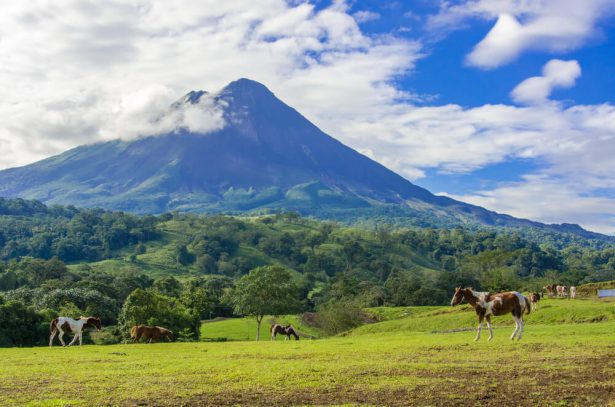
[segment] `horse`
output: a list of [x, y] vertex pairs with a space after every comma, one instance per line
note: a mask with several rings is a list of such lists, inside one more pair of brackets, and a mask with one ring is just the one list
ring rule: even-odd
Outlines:
[[283, 326], [279, 324], [273, 324], [270, 326], [271, 340], [275, 340], [278, 333], [281, 334], [286, 335], [286, 340], [290, 340], [290, 336], [293, 335], [295, 338], [295, 340], [299, 340], [299, 336], [296, 331], [292, 325]]
[[133, 343], [139, 343], [142, 337], [146, 339], [150, 343], [157, 341], [162, 337], [166, 338], [166, 340], [170, 342], [174, 340], [173, 332], [171, 330], [161, 327], [156, 326], [136, 325], [131, 328], [131, 338], [133, 341]]
[[570, 297], [571, 299], [575, 299], [576, 297], [576, 286], [571, 286], [570, 289]]
[[551, 297], [553, 297], [554, 296], [556, 292], [557, 286], [556, 284], [550, 284], [552, 285], [547, 285], [543, 287], [543, 291], [544, 289], [546, 291], [548, 296]]
[[59, 332], [58, 338], [63, 346], [67, 346], [63, 340], [64, 333], [69, 332], [74, 333], [74, 337], [68, 346], [72, 346], [78, 337], [79, 341], [79, 345], [82, 346], [82, 333], [85, 328], [96, 328], [98, 331], [102, 329], [100, 318], [96, 317], [84, 317], [82, 316], [77, 320], [67, 317], [60, 317], [53, 319], [50, 323], [50, 333], [49, 346], [51, 347], [55, 336]]
[[490, 333], [489, 340], [493, 339], [493, 332], [491, 322], [491, 315], [498, 316], [512, 313], [516, 326], [510, 338], [512, 341], [518, 333], [518, 340], [521, 340], [524, 326], [523, 313], [530, 314], [530, 304], [528, 299], [519, 292], [508, 292], [492, 294], [488, 292], [479, 292], [475, 291], [471, 288], [465, 288], [457, 287], [451, 301], [451, 307], [459, 304], [464, 298], [475, 310], [479, 320], [477, 334], [475, 341], [480, 339], [481, 330], [483, 319], [486, 319], [488, 327]]
[[531, 293], [530, 293], [528, 297], [531, 304], [531, 307], [533, 311], [536, 311], [537, 309], [537, 304], [541, 297], [540, 293], [533, 292]]
[[567, 296], [566, 290], [567, 292], [567, 287], [564, 285], [557, 285], [556, 287], [557, 293], [557, 297], [558, 297], [562, 298]]

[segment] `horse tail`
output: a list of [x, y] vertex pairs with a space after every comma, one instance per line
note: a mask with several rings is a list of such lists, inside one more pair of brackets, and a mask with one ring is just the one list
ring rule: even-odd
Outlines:
[[50, 323], [50, 333], [52, 333], [57, 330], [57, 326], [58, 318], [54, 318]]
[[[527, 297], [523, 296], [523, 298], [525, 302], [524, 307], [525, 305], [525, 313], [529, 315], [531, 311], [531, 305], [529, 299]], [[523, 316], [523, 311], [522, 314]]]

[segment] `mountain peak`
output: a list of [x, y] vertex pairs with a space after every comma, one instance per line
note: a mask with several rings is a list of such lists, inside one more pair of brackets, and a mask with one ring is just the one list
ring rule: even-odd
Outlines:
[[208, 92], [201, 90], [194, 90], [189, 92], [183, 97], [183, 101], [184, 103], [197, 104], [202, 96], [207, 94]]
[[221, 94], [230, 93], [234, 95], [241, 94], [263, 94], [274, 95], [266, 86], [259, 82], [249, 79], [245, 78], [241, 78], [232, 82], [231, 82], [220, 92]]

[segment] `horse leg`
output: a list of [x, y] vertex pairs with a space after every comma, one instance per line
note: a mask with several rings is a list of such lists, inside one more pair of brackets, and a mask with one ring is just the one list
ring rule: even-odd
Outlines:
[[491, 316], [489, 315], [490, 316], [486, 316], [487, 325], [489, 330], [490, 335], [488, 339], [490, 342], [493, 338], [493, 332], [491, 320]]
[[521, 311], [521, 313], [519, 317], [518, 317], [520, 328], [519, 330], [517, 339], [520, 340], [521, 340], [524, 328], [525, 321], [523, 319], [523, 311]]
[[63, 339], [64, 331], [60, 331], [60, 333], [58, 337], [62, 345], [62, 346], [66, 346], [66, 344]]
[[73, 345], [75, 343], [78, 338], [80, 334], [81, 333], [76, 333], [73, 338], [71, 342], [67, 345], [69, 346]]
[[286, 342], [286, 340], [290, 340], [290, 336], [291, 335], [287, 334], [285, 340]]
[[79, 346], [82, 346], [82, 332], [81, 332], [78, 334], [79, 338]]
[[49, 343], [49, 345], [51, 348], [53, 341], [54, 338], [58, 332], [57, 330], [53, 330], [51, 333]]
[[512, 340], [514, 339], [520, 327], [519, 324], [518, 318], [514, 315], [513, 314], [513, 318], [515, 322], [516, 326], [510, 338]]
[[475, 341], [478, 341], [480, 338], [481, 330], [483, 322], [483, 320], [484, 316], [481, 314], [479, 314], [479, 321], [477, 331], [477, 336], [475, 337]]

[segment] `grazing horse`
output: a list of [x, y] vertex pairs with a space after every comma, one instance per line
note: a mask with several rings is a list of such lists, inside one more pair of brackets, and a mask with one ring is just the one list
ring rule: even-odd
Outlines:
[[529, 297], [528, 297], [531, 304], [531, 307], [533, 311], [536, 311], [537, 307], [537, 304], [541, 297], [540, 293], [533, 292], [529, 294]]
[[510, 339], [514, 339], [518, 332], [518, 340], [521, 340], [524, 326], [523, 313], [530, 314], [530, 304], [528, 299], [519, 292], [508, 292], [492, 294], [487, 292], [477, 292], [470, 288], [465, 288], [457, 287], [455, 291], [454, 295], [451, 301], [451, 307], [459, 304], [464, 298], [475, 310], [479, 319], [477, 334], [475, 341], [479, 341], [483, 319], [486, 319], [488, 327], [490, 333], [489, 340], [493, 339], [493, 332], [491, 322], [491, 315], [498, 316], [512, 313], [516, 326]]
[[290, 340], [290, 336], [293, 335], [297, 341], [298, 339], [299, 341], [299, 336], [296, 331], [292, 325], [283, 326], [283, 325], [278, 324], [274, 324], [270, 326], [271, 340], [275, 340], [277, 334], [282, 334], [287, 336], [286, 340]]
[[131, 339], [133, 339], [133, 343], [139, 343], [141, 338], [148, 340], [148, 343], [156, 342], [162, 337], [166, 338], [170, 342], [174, 340], [173, 333], [172, 331], [165, 328], [156, 326], [136, 325], [131, 328]]
[[557, 297], [558, 297], [562, 298], [567, 296], [566, 290], [567, 292], [567, 287], [564, 285], [557, 285], [556, 287], [557, 293]]
[[570, 297], [571, 299], [575, 299], [576, 297], [576, 286], [571, 286], [570, 289]]
[[63, 346], [67, 346], [63, 340], [64, 333], [74, 333], [74, 337], [68, 346], [71, 346], [78, 338], [80, 347], [82, 344], [82, 334], [84, 329], [90, 327], [98, 330], [102, 329], [100, 319], [96, 317], [85, 317], [81, 316], [78, 320], [66, 317], [60, 317], [53, 319], [50, 323], [50, 334], [49, 346], [51, 347], [55, 336], [59, 332], [58, 337]]
[[548, 293], [546, 294], [550, 297], [553, 297], [555, 294], [557, 289], [557, 285], [555, 284], [550, 284], [552, 285], [547, 285], [542, 288]]

